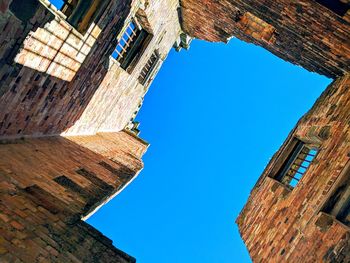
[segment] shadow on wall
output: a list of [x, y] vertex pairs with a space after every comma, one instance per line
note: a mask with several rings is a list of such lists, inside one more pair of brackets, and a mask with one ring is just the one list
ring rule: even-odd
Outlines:
[[[142, 155], [147, 149], [147, 144], [125, 132], [70, 138], [56, 136], [41, 138], [6, 140], [0, 140], [0, 209], [3, 217], [9, 220], [0, 220], [0, 226], [2, 232], [0, 261], [15, 262], [17, 258], [24, 262], [37, 262], [42, 252], [46, 261], [71, 262], [72, 258], [79, 259], [92, 259], [92, 263], [101, 260], [105, 262], [135, 262], [133, 258], [113, 247], [112, 242], [80, 219], [89, 214], [119, 191], [134, 178], [143, 166], [141, 159]], [[21, 240], [15, 239], [20, 243], [14, 244], [14, 232]]]
[[124, 131], [117, 133], [110, 133], [68, 138], [57, 136], [30, 139], [0, 140], [0, 152], [2, 157], [0, 161], [0, 175], [5, 178], [15, 179], [15, 186], [26, 191], [38, 202], [45, 200], [41, 205], [54, 213], [61, 213], [65, 216], [79, 215], [79, 219], [87, 216], [112, 195], [124, 187], [143, 167], [141, 158], [148, 145]]
[[55, 17], [50, 10], [51, 6], [46, 6], [37, 0], [29, 0], [24, 2], [20, 0], [12, 0], [4, 10], [0, 10], [0, 30], [2, 30], [0, 41], [0, 137], [30, 135], [59, 134], [73, 126], [83, 113], [108, 71], [109, 63], [109, 58], [113, 51], [117, 41], [116, 35], [120, 32], [130, 11], [131, 0], [117, 1], [104, 1], [105, 7], [94, 19], [93, 26], [83, 35], [68, 25], [66, 21], [60, 17], [58, 12]]

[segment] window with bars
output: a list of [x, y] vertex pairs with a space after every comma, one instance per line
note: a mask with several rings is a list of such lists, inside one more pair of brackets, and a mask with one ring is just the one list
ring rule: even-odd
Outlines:
[[344, 1], [338, 0], [316, 0], [316, 2], [317, 2], [329, 9], [335, 13], [341, 16], [344, 16], [350, 8], [350, 3], [345, 3]]
[[340, 180], [332, 194], [325, 204], [324, 208], [322, 210], [326, 213], [333, 216], [338, 220], [344, 224], [350, 227], [350, 166], [348, 165], [344, 172], [341, 176], [341, 180]]
[[145, 30], [140, 27], [133, 21], [128, 24], [113, 53], [111, 56], [119, 62], [121, 67], [126, 70], [132, 70], [137, 63], [150, 40], [150, 34]]
[[144, 67], [143, 68], [138, 78], [140, 84], [144, 85], [148, 84], [149, 80], [151, 79], [154, 72], [157, 67], [158, 63], [160, 59], [159, 55], [157, 51], [154, 51]]
[[307, 144], [299, 140], [298, 140], [289, 156], [287, 158], [278, 172], [275, 178], [282, 183], [290, 187], [290, 188], [294, 188], [298, 183], [307, 170], [317, 153], [318, 149]]
[[106, 2], [105, 0], [50, 0], [51, 3], [64, 14], [67, 18], [67, 22], [75, 28], [81, 33], [85, 33], [91, 24], [95, 19], [98, 16], [99, 10], [103, 9], [102, 6], [104, 6]]

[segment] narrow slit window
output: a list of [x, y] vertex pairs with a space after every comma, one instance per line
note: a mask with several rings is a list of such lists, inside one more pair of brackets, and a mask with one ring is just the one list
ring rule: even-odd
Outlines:
[[282, 183], [292, 188], [296, 187], [296, 186], [309, 167], [311, 163], [315, 157], [319, 149], [310, 146], [306, 144], [299, 140], [294, 147], [292, 151], [286, 160], [277, 174], [276, 179]]
[[339, 0], [316, 0], [318, 3], [324, 6], [340, 16], [344, 16], [350, 8], [350, 3], [346, 3]]
[[348, 167], [342, 177], [335, 190], [326, 203], [323, 209], [322, 208], [323, 212], [327, 213], [333, 216], [338, 220], [344, 224], [350, 227], [350, 168]]
[[119, 40], [117, 45], [113, 53], [112, 52], [112, 57], [118, 61], [123, 69], [126, 70], [135, 66], [141, 55], [144, 50], [149, 42], [150, 38], [150, 34], [146, 30], [139, 28], [137, 24], [133, 21], [129, 23], [120, 39]]
[[140, 74], [138, 79], [140, 84], [145, 85], [147, 84], [152, 77], [152, 76], [154, 72], [157, 67], [158, 63], [160, 59], [159, 55], [155, 50], [155, 53], [154, 51], [144, 67], [143, 68]]

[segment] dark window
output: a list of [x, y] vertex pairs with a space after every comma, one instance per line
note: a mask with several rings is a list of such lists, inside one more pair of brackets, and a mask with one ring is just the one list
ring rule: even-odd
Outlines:
[[99, 11], [103, 9], [102, 7], [107, 2], [104, 0], [50, 0], [50, 2], [64, 13], [67, 18], [67, 22], [69, 23], [81, 33], [85, 33], [93, 21], [97, 18]]
[[303, 142], [298, 140], [294, 147], [292, 151], [287, 158], [278, 172], [275, 178], [279, 181], [288, 186], [294, 188], [300, 180], [307, 170], [318, 151], [318, 149], [314, 147], [311, 147]]
[[124, 32], [117, 45], [112, 55], [112, 57], [116, 59], [124, 70], [132, 71], [148, 44], [150, 40], [151, 36], [147, 31], [139, 27], [135, 22], [131, 22], [127, 27]]
[[338, 0], [316, 0], [317, 2], [331, 10], [335, 13], [341, 16], [344, 16], [350, 8], [350, 4], [348, 3], [343, 3], [342, 1]]
[[348, 167], [342, 177], [335, 190], [326, 203], [323, 209], [322, 208], [323, 212], [327, 213], [334, 216], [335, 218], [350, 227], [350, 170]]
[[151, 79], [154, 72], [157, 67], [158, 63], [160, 59], [158, 52], [154, 51], [144, 67], [143, 68], [140, 74], [138, 79], [140, 84], [145, 85], [147, 85], [150, 79]]

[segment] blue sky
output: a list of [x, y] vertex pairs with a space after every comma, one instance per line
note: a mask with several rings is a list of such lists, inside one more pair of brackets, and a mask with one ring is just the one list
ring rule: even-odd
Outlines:
[[190, 50], [178, 53], [171, 51], [159, 74], [150, 89], [137, 119], [141, 122], [141, 137], [150, 142], [151, 146], [144, 158], [145, 168], [136, 180], [123, 192], [87, 221], [114, 241], [114, 245], [133, 256], [141, 263], [215, 263], [250, 262], [248, 253], [239, 235], [237, 227], [234, 222], [247, 199], [250, 191], [274, 152], [278, 149], [299, 118], [309, 109], [320, 94], [330, 82], [330, 80], [283, 61], [261, 48], [234, 39], [228, 44], [213, 44], [202, 41], [193, 41]]

